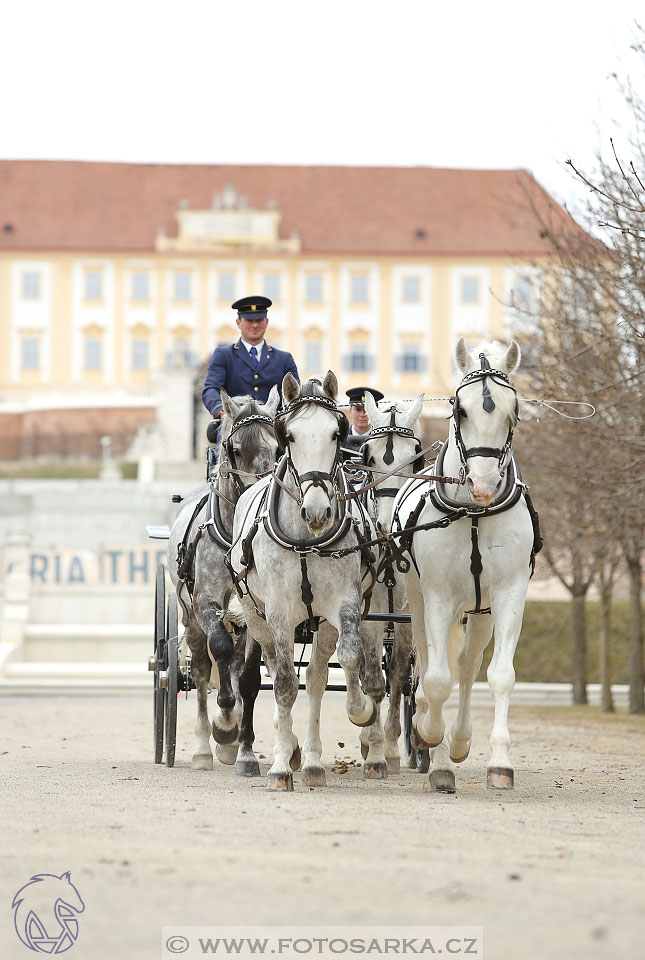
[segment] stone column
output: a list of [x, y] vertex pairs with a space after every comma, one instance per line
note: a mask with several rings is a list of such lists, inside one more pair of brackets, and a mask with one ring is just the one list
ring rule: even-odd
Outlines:
[[0, 616], [0, 676], [4, 676], [9, 660], [21, 660], [25, 631], [29, 617], [30, 582], [28, 565], [30, 540], [28, 534], [23, 531], [15, 530], [7, 533], [2, 552], [2, 562], [5, 573], [3, 581], [3, 604]]

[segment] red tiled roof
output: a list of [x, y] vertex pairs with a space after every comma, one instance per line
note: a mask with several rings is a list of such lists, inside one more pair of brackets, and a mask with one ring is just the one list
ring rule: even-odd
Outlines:
[[388, 167], [181, 165], [51, 161], [4, 161], [0, 161], [0, 250], [153, 251], [158, 230], [163, 227], [169, 237], [177, 234], [176, 212], [182, 203], [193, 209], [210, 209], [214, 195], [230, 184], [256, 209], [265, 209], [272, 201], [282, 213], [280, 235], [285, 238], [297, 230], [305, 254], [505, 255], [532, 256], [551, 252], [529, 207], [534, 203], [551, 225], [566, 232], [580, 229], [526, 170], [485, 170]]

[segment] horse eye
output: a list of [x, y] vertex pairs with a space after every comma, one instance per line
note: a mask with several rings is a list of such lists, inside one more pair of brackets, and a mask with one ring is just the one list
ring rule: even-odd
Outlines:
[[468, 419], [466, 411], [462, 408], [459, 408], [459, 414], [462, 419]]
[[373, 466], [375, 464], [375, 460], [374, 457], [370, 457], [368, 463], [369, 466]]

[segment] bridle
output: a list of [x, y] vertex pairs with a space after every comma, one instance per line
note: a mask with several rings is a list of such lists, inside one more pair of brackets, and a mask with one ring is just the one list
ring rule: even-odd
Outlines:
[[[495, 409], [495, 403], [490, 393], [488, 385], [488, 377], [499, 385], [511, 390], [516, 396], [516, 389], [511, 385], [509, 376], [505, 372], [491, 367], [484, 354], [480, 352], [479, 357], [481, 365], [480, 369], [467, 374], [456, 389], [454, 397], [449, 400], [453, 406], [452, 416], [453, 420], [455, 440], [464, 473], [468, 470], [467, 460], [474, 457], [485, 457], [497, 459], [500, 472], [502, 472], [511, 450], [514, 422], [510, 424], [505, 444], [500, 448], [496, 448], [481, 446], [466, 448], [461, 431], [461, 422], [462, 413], [459, 402], [459, 391], [470, 384], [482, 381], [482, 405], [485, 412], [492, 413]], [[516, 423], [519, 418], [517, 414], [518, 406], [516, 401]]]
[[[388, 425], [375, 428], [371, 431], [367, 440], [361, 446], [362, 461], [367, 467], [369, 455], [369, 444], [372, 440], [387, 436], [386, 448], [383, 457], [383, 462], [389, 466], [394, 461], [393, 446], [393, 437], [398, 435], [415, 441], [415, 454], [419, 455], [413, 465], [413, 474], [422, 470], [425, 464], [422, 455], [422, 445], [412, 429], [405, 427], [396, 424], [397, 406], [393, 405], [385, 412], [390, 414], [390, 421]], [[386, 487], [374, 486], [370, 491], [370, 495], [375, 499], [381, 497], [395, 497], [401, 488], [395, 487]]]
[[274, 420], [270, 416], [257, 413], [242, 418], [234, 423], [230, 433], [226, 439], [222, 441], [221, 448], [224, 454], [220, 458], [220, 465], [219, 474], [222, 479], [232, 479], [237, 492], [238, 498], [245, 491], [246, 487], [241, 479], [242, 476], [252, 476], [257, 479], [259, 475], [255, 474], [248, 474], [238, 468], [232, 439], [240, 428], [254, 422], [262, 422], [268, 424], [275, 435]]
[[[275, 419], [274, 427], [279, 446], [286, 453], [288, 469], [296, 485], [298, 493], [297, 497], [279, 480], [280, 485], [302, 506], [305, 497], [310, 488], [320, 486], [330, 500], [339, 494], [338, 473], [342, 465], [341, 447], [347, 436], [349, 429], [349, 423], [344, 413], [339, 410], [334, 400], [328, 397], [316, 395], [296, 397]], [[338, 429], [335, 436], [336, 446], [333, 463], [329, 472], [314, 470], [303, 474], [299, 474], [292, 459], [290, 444], [293, 438], [289, 434], [286, 418], [308, 403], [321, 406], [331, 412], [336, 418]]]

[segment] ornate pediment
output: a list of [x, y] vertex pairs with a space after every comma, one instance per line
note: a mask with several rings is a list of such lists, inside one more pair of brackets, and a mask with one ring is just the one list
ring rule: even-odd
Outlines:
[[295, 231], [289, 239], [283, 239], [278, 234], [282, 214], [274, 207], [264, 210], [257, 210], [250, 207], [245, 197], [238, 195], [234, 187], [229, 185], [214, 196], [211, 208], [204, 210], [193, 210], [182, 204], [176, 213], [178, 228], [177, 237], [168, 237], [161, 231], [156, 238], [156, 249], [160, 252], [226, 252], [247, 250], [265, 253], [298, 253], [301, 247], [300, 239]]

